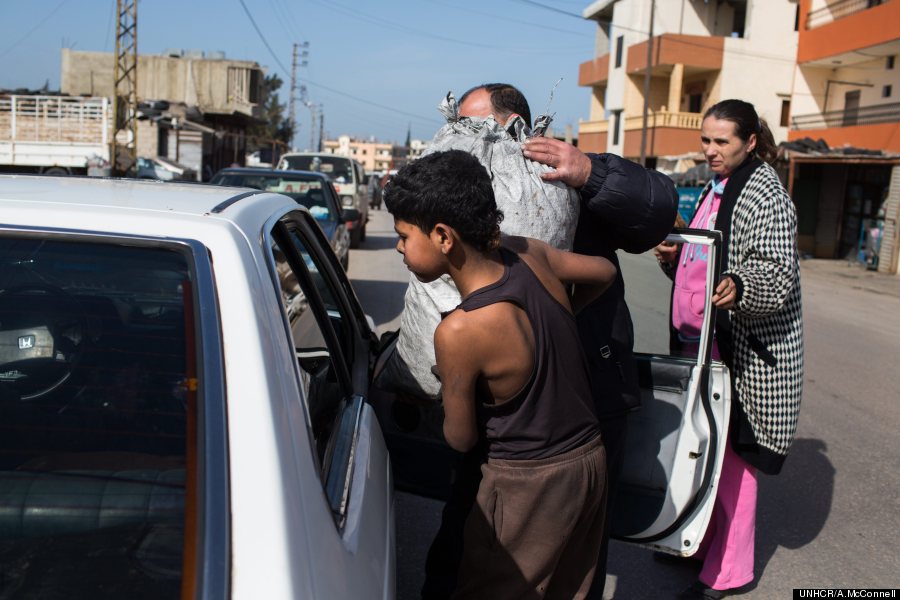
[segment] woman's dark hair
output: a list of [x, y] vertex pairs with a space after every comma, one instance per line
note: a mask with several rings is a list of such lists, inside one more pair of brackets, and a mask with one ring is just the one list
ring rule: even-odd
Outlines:
[[484, 252], [495, 249], [499, 245], [500, 233], [499, 225], [503, 218], [502, 212], [497, 208], [489, 174], [477, 159], [469, 153], [459, 150], [451, 150], [427, 155], [404, 166], [389, 181], [385, 187], [383, 199], [387, 208], [395, 218], [411, 223], [428, 233], [440, 222], [454, 228], [463, 241]]
[[766, 122], [759, 117], [753, 105], [745, 101], [734, 99], [721, 101], [709, 108], [704, 115], [704, 119], [711, 117], [717, 119], [735, 122], [737, 136], [746, 143], [752, 134], [756, 134], [756, 145], [752, 153], [765, 162], [773, 163], [777, 155], [777, 148], [772, 134]]

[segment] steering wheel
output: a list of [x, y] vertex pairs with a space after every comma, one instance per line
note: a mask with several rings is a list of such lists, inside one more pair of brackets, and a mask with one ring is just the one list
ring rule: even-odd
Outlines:
[[0, 393], [6, 397], [11, 396], [22, 401], [31, 401], [47, 396], [64, 384], [70, 377], [82, 357], [88, 341], [87, 323], [82, 305], [75, 297], [59, 287], [47, 284], [25, 284], [0, 291]]

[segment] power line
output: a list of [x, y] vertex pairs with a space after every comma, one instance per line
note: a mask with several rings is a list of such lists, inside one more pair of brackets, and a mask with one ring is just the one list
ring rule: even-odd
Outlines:
[[268, 50], [273, 59], [281, 69], [284, 75], [289, 75], [290, 71], [284, 66], [265, 38], [252, 16], [244, 1], [245, 0], [239, 0], [239, 1], [252, 25], [259, 36], [262, 42]]
[[513, 0], [520, 3], [529, 5], [537, 7], [553, 12], [576, 18], [583, 21], [584, 19], [582, 15], [575, 13], [570, 12], [551, 6], [540, 3], [533, 0]]
[[[329, 91], [336, 94], [373, 106], [396, 113], [430, 122], [435, 122], [434, 119], [411, 113], [374, 102], [368, 99], [364, 99], [331, 87], [306, 79], [306, 83]], [[244, 0], [239, 1], [252, 25], [275, 62], [281, 69], [282, 73], [286, 76], [290, 76], [290, 70], [285, 67], [266, 40], [247, 7]]]
[[517, 48], [487, 44], [477, 42], [462, 40], [407, 27], [398, 24], [344, 5], [329, 0], [310, 0], [310, 2], [328, 8], [348, 17], [420, 37], [472, 47], [518, 53], [536, 53], [545, 54], [548, 49], [529, 47]]
[[[577, 35], [582, 35], [586, 32], [581, 32], [572, 30], [553, 27], [543, 23], [536, 23], [514, 18], [504, 15], [499, 15], [492, 13], [481, 11], [466, 7], [466, 12], [495, 18], [507, 23], [517, 23], [535, 27], [544, 30], [548, 30]], [[440, 0], [425, 0], [428, 2], [439, 5], [451, 7], [458, 9], [459, 4], [451, 2], [444, 2]]]
[[17, 47], [40, 27], [56, 13], [65, 4], [70, 0], [63, 0], [54, 8], [39, 22], [15, 42], [6, 49], [0, 53], [1, 58]]

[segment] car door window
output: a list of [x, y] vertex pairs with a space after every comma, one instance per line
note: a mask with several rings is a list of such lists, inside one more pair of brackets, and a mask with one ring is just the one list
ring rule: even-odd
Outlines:
[[337, 523], [342, 525], [349, 491], [349, 474], [352, 470], [352, 448], [355, 440], [357, 417], [362, 405], [361, 398], [353, 394], [350, 376], [353, 367], [349, 360], [353, 355], [355, 344], [345, 304], [339, 298], [340, 285], [331, 278], [332, 272], [325, 268], [324, 258], [327, 247], [303, 212], [279, 223], [272, 232], [270, 250], [278, 282], [277, 286], [286, 315], [290, 340], [297, 361], [301, 400], [305, 402], [316, 459], [320, 465], [323, 488]]

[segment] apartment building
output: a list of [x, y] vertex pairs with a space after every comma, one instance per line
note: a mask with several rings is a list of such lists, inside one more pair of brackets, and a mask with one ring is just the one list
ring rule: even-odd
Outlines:
[[900, 63], [900, 0], [800, 0], [798, 44], [791, 107], [789, 139], [796, 142], [806, 138], [825, 141], [830, 150], [789, 154], [788, 185], [798, 209], [799, 243], [801, 250], [822, 258], [860, 259], [874, 251], [879, 272], [898, 272], [900, 200]]
[[[249, 145], [248, 130], [260, 121], [263, 71], [257, 62], [227, 59], [223, 52], [169, 50], [160, 55], [139, 55], [137, 62], [138, 123], [137, 146], [139, 156], [163, 156], [192, 168], [206, 180], [220, 169], [235, 163], [242, 164]], [[61, 92], [73, 96], [94, 96], [111, 98], [115, 95], [113, 53], [61, 50]]]
[[341, 135], [335, 140], [323, 140], [323, 152], [352, 158], [361, 163], [367, 173], [380, 172], [385, 173], [393, 167], [394, 151], [394, 146], [390, 143], [377, 142], [373, 140], [366, 141], [354, 139], [347, 135]]
[[597, 22], [595, 57], [579, 66], [579, 84], [591, 88], [590, 118], [579, 123], [579, 148], [591, 152], [610, 152], [635, 160], [641, 155], [646, 73], [650, 72], [646, 137], [643, 142], [648, 166], [655, 166], [659, 157], [681, 155], [699, 150], [699, 130], [704, 110], [725, 98], [739, 98], [753, 103], [771, 127], [777, 141], [787, 140], [797, 41], [798, 5], [796, 0], [654, 0], [623, 0], [598, 0], [583, 10], [583, 17]]

